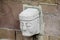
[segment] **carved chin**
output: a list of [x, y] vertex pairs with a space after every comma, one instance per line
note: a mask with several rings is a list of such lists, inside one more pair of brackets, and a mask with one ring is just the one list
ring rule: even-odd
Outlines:
[[22, 32], [22, 35], [25, 36], [32, 36], [34, 34], [29, 31], [28, 32], [26, 31], [27, 32]]

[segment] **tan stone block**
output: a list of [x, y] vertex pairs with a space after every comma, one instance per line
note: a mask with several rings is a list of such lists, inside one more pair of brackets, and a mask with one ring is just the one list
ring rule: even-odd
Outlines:
[[41, 36], [40, 35], [39, 40], [49, 40], [49, 36]]
[[16, 40], [23, 40], [23, 38], [21, 32], [18, 32], [17, 30], [16, 35]]
[[0, 39], [1, 40], [16, 40], [14, 39]]
[[60, 37], [53, 36], [49, 36], [49, 39], [52, 40], [60, 40]]
[[[48, 5], [50, 6], [43, 6], [43, 8], [44, 20], [45, 26], [44, 31], [45, 35], [58, 36], [60, 36], [60, 31], [59, 33], [60, 29], [60, 13], [58, 13], [58, 11], [56, 7], [57, 6], [52, 6]], [[44, 8], [45, 8], [45, 9], [44, 10]]]
[[16, 33], [16, 40], [33, 40], [33, 38], [31, 37], [26, 37], [22, 36], [22, 33], [18, 31]]
[[51, 4], [55, 4], [55, 0], [39, 0], [39, 2]]
[[6, 0], [7, 1], [3, 0], [2, 5], [2, 9], [1, 7], [2, 11], [1, 9], [0, 20], [0, 28], [4, 28], [15, 29], [19, 29], [19, 24], [20, 26], [19, 21], [19, 14], [22, 10], [22, 4], [17, 2], [15, 2], [8, 0], [10, 1]]
[[59, 6], [58, 4], [57, 9], [60, 16], [60, 5]]
[[53, 5], [45, 4], [46, 5], [42, 4], [41, 7], [42, 5], [42, 9], [43, 13], [50, 13], [48, 14], [53, 13], [57, 13], [57, 5]]
[[23, 37], [23, 40], [33, 40], [33, 37]]
[[44, 28], [45, 26], [44, 31], [45, 35], [56, 36], [60, 36], [60, 31], [59, 33], [60, 29], [60, 7], [58, 6], [57, 8], [57, 5], [42, 5], [42, 10], [44, 11], [42, 11], [44, 16], [43, 17], [44, 20], [43, 20], [45, 24], [45, 25]]
[[39, 40], [60, 40], [60, 35], [59, 37], [57, 36], [49, 36], [45, 35], [47, 36], [40, 36]]
[[15, 31], [11, 30], [4, 29], [0, 29], [0, 39], [12, 39], [10, 40], [14, 39], [15, 40]]
[[60, 5], [57, 5], [58, 12], [60, 12]]
[[56, 3], [60, 4], [60, 0], [56, 0]]

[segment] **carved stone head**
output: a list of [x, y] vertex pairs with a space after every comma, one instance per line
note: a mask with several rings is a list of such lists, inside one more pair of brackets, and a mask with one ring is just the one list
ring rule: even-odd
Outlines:
[[21, 32], [22, 30], [22, 35], [25, 36], [32, 36], [36, 34], [39, 34], [39, 13], [38, 9], [32, 8], [28, 8], [26, 9], [19, 14], [20, 26]]

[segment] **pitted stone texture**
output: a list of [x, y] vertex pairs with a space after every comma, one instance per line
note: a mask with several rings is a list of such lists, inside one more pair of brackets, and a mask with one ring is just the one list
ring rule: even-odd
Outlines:
[[49, 39], [52, 40], [60, 40], [60, 35], [59, 37], [53, 36], [49, 36]]
[[57, 6], [53, 6], [49, 5], [47, 6], [46, 5], [42, 6], [43, 8], [44, 19], [45, 27], [44, 29], [45, 35], [56, 36], [60, 36], [60, 31], [59, 33], [60, 29], [60, 13], [58, 13]]
[[[10, 0], [14, 2], [18, 2], [18, 3], [20, 2], [20, 3], [27, 3], [27, 4], [31, 4], [31, 2], [48, 3], [48, 4], [55, 4], [56, 3], [56, 0]], [[7, 1], [7, 0], [6, 0]], [[29, 3], [30, 2], [30, 3]]]
[[40, 36], [40, 39], [38, 40], [43, 40], [41, 39], [46, 40], [60, 40], [60, 35], [59, 37], [53, 36]]
[[0, 13], [1, 11], [1, 0], [0, 2]]
[[57, 7], [57, 5], [49, 5], [45, 4], [47, 5], [42, 4], [41, 7], [42, 5], [42, 10], [44, 14], [46, 13], [50, 13], [48, 14], [53, 13], [57, 13], [57, 9], [56, 11]]
[[21, 35], [23, 34], [19, 31], [16, 31], [16, 40], [33, 40], [33, 37], [25, 37]]
[[0, 18], [0, 28], [4, 28], [15, 29], [19, 29], [20, 28], [19, 24], [20, 26], [19, 22], [19, 18], [18, 20], [19, 17], [19, 14], [22, 10], [22, 4], [20, 3], [18, 3], [10, 1], [3, 1], [2, 4], [2, 8]]
[[43, 3], [54, 4], [55, 4], [56, 0], [39, 0], [39, 2]]
[[59, 4], [60, 4], [60, 0], [56, 0], [56, 3]]
[[15, 40], [15, 31], [14, 30], [10, 30], [0, 29], [0, 39], [14, 39]]
[[[59, 36], [60, 34], [59, 30], [60, 32], [60, 16], [59, 16], [55, 14], [52, 15], [48, 14], [44, 16], [45, 22], [45, 30], [44, 30], [46, 35], [54, 35]], [[60, 15], [60, 14], [59, 13], [59, 15]]]
[[21, 32], [20, 31], [16, 31], [16, 40], [23, 40], [23, 37]]
[[57, 5], [58, 13], [60, 13], [60, 5]]

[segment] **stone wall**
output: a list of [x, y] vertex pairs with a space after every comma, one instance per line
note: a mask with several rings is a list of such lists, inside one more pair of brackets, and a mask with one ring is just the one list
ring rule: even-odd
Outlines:
[[0, 15], [1, 13], [0, 18], [0, 28], [4, 28], [15, 29], [19, 29], [19, 22], [18, 15], [22, 10], [22, 4], [20, 3], [18, 4], [17, 2], [7, 1], [1, 1], [1, 11]]
[[10, 30], [0, 29], [0, 40], [3, 39], [11, 40], [15, 40], [15, 31], [14, 30]]
[[[55, 36], [60, 36], [60, 31], [59, 33], [60, 29], [60, 1], [58, 0], [3, 0], [3, 3], [2, 0], [0, 0], [0, 15], [1, 13], [0, 18], [0, 28], [6, 28], [13, 29], [17, 29], [18, 31], [19, 27], [19, 23], [18, 14], [22, 11], [23, 7], [22, 9], [23, 6], [21, 5], [26, 4], [37, 5], [41, 5], [42, 7], [43, 14], [44, 16], [44, 20], [45, 26], [44, 31], [45, 35], [48, 35], [46, 36], [42, 36], [43, 39], [41, 40], [60, 40], [60, 38]], [[0, 39], [3, 38], [7, 38], [19, 40], [24, 40], [24, 38], [21, 33], [19, 30], [19, 32], [17, 31], [12, 30], [14, 31], [9, 30], [11, 31], [5, 29], [1, 29], [3, 30], [0, 30]], [[33, 40], [32, 37], [28, 40]], [[16, 35], [15, 33], [16, 31]], [[3, 36], [3, 34], [4, 34], [4, 35]], [[49, 35], [50, 35], [50, 36], [49, 37]], [[16, 37], [16, 38], [15, 39], [15, 37]]]

